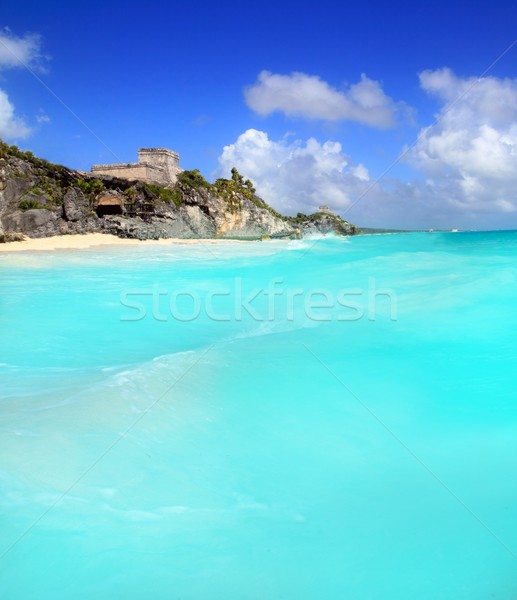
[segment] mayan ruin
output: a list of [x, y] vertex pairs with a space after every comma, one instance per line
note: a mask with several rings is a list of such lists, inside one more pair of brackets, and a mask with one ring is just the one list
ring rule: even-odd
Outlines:
[[182, 170], [179, 166], [179, 154], [171, 150], [164, 148], [140, 148], [138, 151], [138, 162], [133, 163], [98, 164], [91, 167], [91, 171], [94, 175], [105, 176], [103, 175], [118, 177], [131, 180], [139, 180], [157, 183], [164, 186], [174, 184], [176, 181], [178, 173]]

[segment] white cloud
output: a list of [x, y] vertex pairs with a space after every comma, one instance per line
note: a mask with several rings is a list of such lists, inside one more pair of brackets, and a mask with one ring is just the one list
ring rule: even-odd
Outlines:
[[331, 121], [351, 120], [375, 127], [384, 128], [395, 125], [396, 103], [385, 94], [379, 82], [368, 78], [363, 74], [359, 82], [350, 86], [347, 91], [339, 91], [318, 77], [299, 72], [295, 72], [290, 75], [283, 75], [262, 71], [259, 75], [256, 83], [245, 89], [245, 99], [248, 106], [256, 113], [265, 116], [279, 110], [288, 116], [294, 116]]
[[28, 66], [32, 68], [43, 69], [42, 64], [45, 59], [41, 51], [41, 37], [37, 34], [32, 34], [28, 33], [21, 37], [15, 35], [7, 28], [0, 31], [0, 70], [12, 68]]
[[314, 212], [320, 204], [326, 204], [337, 211], [342, 211], [351, 205], [354, 194], [359, 193], [369, 181], [368, 170], [362, 165], [350, 166], [348, 157], [344, 154], [340, 143], [333, 141], [319, 142], [312, 137], [305, 142], [297, 140], [289, 141], [285, 138], [278, 141], [270, 140], [266, 132], [250, 129], [238, 137], [235, 143], [225, 146], [219, 158], [218, 176], [228, 177], [233, 165], [244, 175], [255, 183], [258, 194], [282, 212], [293, 214], [297, 212]]
[[[0, 31], [0, 71], [15, 68], [29, 67], [44, 72], [44, 63], [46, 59], [41, 50], [41, 36], [28, 33], [23, 36], [15, 36], [10, 29], [6, 28]], [[15, 114], [15, 109], [6, 92], [0, 89], [0, 137], [9, 140], [24, 139], [31, 134], [32, 130], [23, 119]], [[36, 116], [37, 123], [48, 123], [51, 119], [46, 115], [42, 113]]]
[[13, 104], [9, 100], [8, 96], [4, 91], [0, 90], [0, 137], [9, 140], [26, 138], [31, 132], [31, 130], [21, 118], [16, 116]]
[[[265, 132], [249, 129], [232, 144], [225, 147], [219, 159], [219, 175], [228, 177], [232, 165], [255, 182], [259, 194], [283, 213], [312, 212], [320, 204], [326, 204], [352, 222], [365, 226], [405, 228], [500, 228], [517, 226], [517, 80], [492, 77], [476, 78], [460, 78], [449, 69], [421, 72], [420, 80], [423, 90], [437, 98], [440, 104], [436, 124], [422, 129], [414, 146], [407, 154], [411, 162], [426, 178], [407, 182], [390, 178], [389, 172], [379, 183], [372, 179], [365, 165], [355, 164], [337, 141], [296, 140], [289, 134], [277, 141], [270, 139]], [[291, 95], [266, 94], [272, 75], [266, 74], [263, 79], [268, 85], [256, 84], [257, 93], [251, 100], [257, 111], [267, 114], [273, 110], [290, 106], [291, 114], [302, 111], [302, 104], [290, 103]], [[341, 94], [317, 78], [309, 78], [308, 89], [328, 91], [328, 103], [322, 102], [326, 112], [339, 105]], [[289, 89], [280, 80], [279, 89]], [[300, 75], [300, 81], [307, 83], [305, 75]], [[322, 106], [313, 109], [315, 117]]]
[[299, 212], [312, 213], [322, 204], [327, 204], [335, 212], [351, 222], [362, 226], [409, 229], [449, 228], [487, 228], [504, 226], [506, 221], [501, 222], [501, 215], [513, 210], [512, 205], [498, 200], [489, 212], [472, 211], [467, 207], [452, 200], [454, 191], [450, 178], [432, 177], [424, 182], [405, 182], [387, 177], [380, 182], [372, 179], [364, 165], [354, 163], [343, 151], [341, 144], [335, 141], [320, 142], [313, 138], [303, 141], [284, 137], [277, 141], [270, 139], [266, 132], [250, 129], [239, 136], [235, 142], [225, 147], [219, 158], [219, 168], [215, 175], [219, 177], [229, 177], [231, 168], [235, 166], [246, 177], [254, 182], [258, 194], [280, 212], [293, 215]]
[[411, 162], [428, 176], [428, 186], [443, 195], [443, 200], [460, 210], [481, 213], [493, 211], [497, 213], [517, 212], [517, 80], [492, 77], [476, 78], [459, 78], [449, 68], [432, 71], [425, 71], [420, 74], [421, 87], [427, 92], [436, 96], [442, 103], [435, 125], [422, 129], [416, 144], [410, 155]]

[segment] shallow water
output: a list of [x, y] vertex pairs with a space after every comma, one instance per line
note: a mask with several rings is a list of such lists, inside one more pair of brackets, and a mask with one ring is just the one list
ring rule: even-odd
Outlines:
[[517, 597], [517, 405], [514, 382], [517, 363], [517, 232], [408, 234], [206, 247], [138, 247], [0, 256], [0, 325], [3, 342], [0, 357], [0, 597], [12, 600], [49, 598], [200, 599], [475, 599]]

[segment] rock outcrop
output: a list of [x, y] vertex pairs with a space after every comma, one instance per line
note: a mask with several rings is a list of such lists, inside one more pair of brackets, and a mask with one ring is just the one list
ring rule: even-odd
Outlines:
[[311, 215], [307, 215], [300, 213], [295, 218], [291, 218], [291, 222], [296, 224], [300, 228], [304, 235], [320, 235], [333, 234], [345, 236], [350, 235], [354, 235], [359, 233], [359, 228], [327, 210], [324, 212], [318, 212]]
[[78, 233], [112, 233], [121, 237], [141, 239], [178, 238], [218, 238], [259, 239], [266, 237], [302, 237], [303, 233], [328, 232], [349, 235], [357, 232], [353, 226], [333, 215], [290, 218], [282, 216], [256, 195], [251, 181], [245, 181], [234, 168], [231, 180], [221, 179], [210, 185], [197, 170], [182, 172], [174, 186], [168, 187], [107, 176], [101, 177], [53, 164], [0, 142], [0, 241], [19, 240], [20, 236], [41, 237]]

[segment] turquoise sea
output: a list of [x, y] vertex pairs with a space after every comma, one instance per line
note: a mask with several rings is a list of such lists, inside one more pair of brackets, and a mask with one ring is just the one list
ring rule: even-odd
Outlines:
[[0, 255], [0, 557], [0, 599], [302, 600], [476, 600], [517, 598], [517, 232], [371, 235], [352, 238], [197, 246], [144, 246]]

